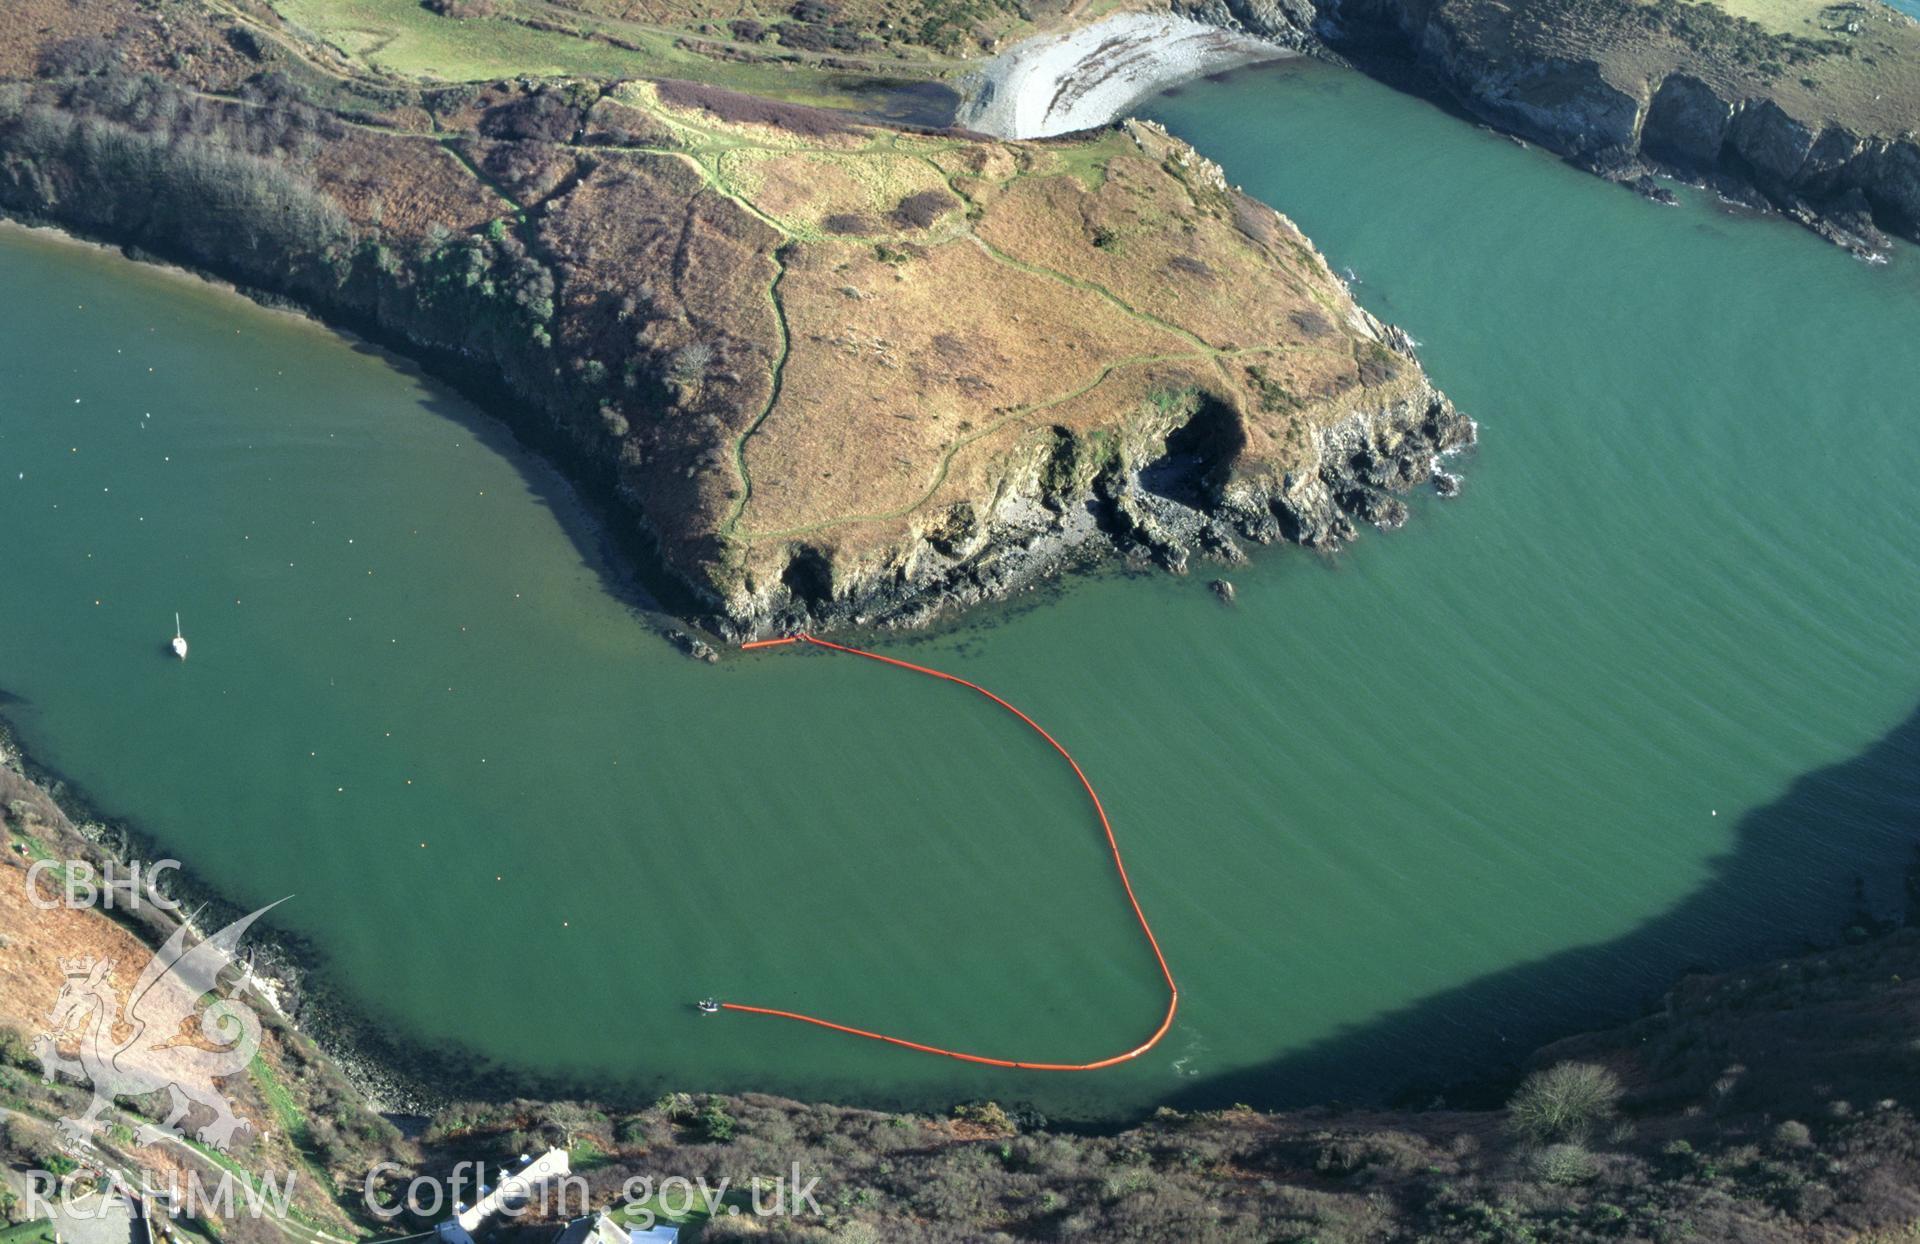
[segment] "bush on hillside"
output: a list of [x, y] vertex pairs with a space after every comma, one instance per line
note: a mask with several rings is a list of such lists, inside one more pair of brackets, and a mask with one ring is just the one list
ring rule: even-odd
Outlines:
[[1567, 1062], [1529, 1075], [1509, 1103], [1510, 1122], [1514, 1129], [1534, 1143], [1583, 1143], [1592, 1133], [1595, 1126], [1613, 1115], [1623, 1090], [1618, 1078], [1611, 1070], [1595, 1064]]
[[494, 15], [496, 10], [493, 0], [423, 0], [423, 7], [437, 14], [460, 20], [489, 17]]

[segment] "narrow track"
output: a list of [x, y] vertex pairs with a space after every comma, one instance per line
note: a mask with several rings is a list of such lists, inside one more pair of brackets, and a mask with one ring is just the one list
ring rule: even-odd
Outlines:
[[1166, 983], [1169, 996], [1166, 1011], [1156, 1030], [1144, 1041], [1126, 1052], [1088, 1063], [1072, 1064], [1015, 1060], [957, 1051], [846, 1025], [804, 1013], [729, 1002], [719, 1004], [722, 1010], [791, 1020], [920, 1052], [977, 1064], [1032, 1071], [1083, 1072], [1111, 1067], [1138, 1057], [1156, 1046], [1170, 1029], [1178, 1009], [1179, 991], [1166, 959], [1132, 887], [1111, 823], [1094, 787], [1067, 749], [1028, 715], [998, 695], [966, 679], [934, 669], [803, 634], [742, 644], [743, 650], [765, 649], [803, 643], [852, 655], [966, 687], [1006, 710], [1043, 738], [1067, 762], [1090, 799], [1104, 833], [1125, 895]]

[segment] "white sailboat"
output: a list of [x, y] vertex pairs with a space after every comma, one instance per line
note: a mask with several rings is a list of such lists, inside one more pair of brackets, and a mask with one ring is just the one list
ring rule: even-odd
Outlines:
[[176, 634], [171, 644], [172, 650], [176, 656], [182, 660], [187, 659], [189, 650], [188, 643], [184, 638], [180, 622], [180, 616], [176, 612]]

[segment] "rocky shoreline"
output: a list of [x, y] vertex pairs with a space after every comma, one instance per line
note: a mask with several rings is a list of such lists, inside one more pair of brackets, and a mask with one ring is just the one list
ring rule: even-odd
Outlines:
[[[1048, 485], [1045, 462], [1035, 461], [1003, 493], [992, 515], [927, 537], [908, 555], [834, 581], [824, 572], [818, 592], [786, 585], [766, 596], [715, 600], [688, 582], [678, 610], [711, 636], [733, 642], [802, 630], [913, 629], [1112, 558], [1184, 574], [1197, 556], [1232, 566], [1247, 560], [1241, 541], [1262, 545], [1293, 543], [1330, 553], [1356, 537], [1363, 523], [1391, 531], [1409, 516], [1401, 496], [1430, 483], [1444, 497], [1458, 494], [1459, 478], [1441, 469], [1440, 460], [1475, 443], [1478, 427], [1424, 377], [1405, 332], [1355, 307], [1365, 329], [1419, 377], [1411, 393], [1377, 409], [1359, 410], [1315, 432], [1315, 468], [1283, 477], [1169, 497], [1141, 475], [1166, 457], [1170, 426], [1128, 458], [1087, 476], [1078, 492]], [[439, 342], [408, 332], [399, 340], [377, 323], [335, 313], [325, 317], [372, 341], [400, 350], [501, 420], [532, 451], [566, 464], [577, 486], [594, 478], [567, 440], [524, 418], [525, 410], [502, 410], [472, 356], [451, 357]], [[0, 223], [45, 234], [75, 245], [118, 251], [296, 315], [314, 315], [301, 301], [231, 282], [225, 276], [40, 219], [0, 219]], [[661, 636], [694, 660], [715, 661], [714, 647], [698, 635], [667, 626]], [[1195, 479], [1218, 478], [1226, 464], [1200, 453], [1186, 466]], [[621, 554], [636, 567], [653, 554], [637, 540], [627, 540]], [[331, 1026], [346, 1032], [367, 1027], [348, 1007]], [[354, 1072], [370, 1083], [404, 1084], [406, 1078]], [[301, 964], [301, 952], [288, 947], [287, 963]]]
[[[1437, 95], [1494, 128], [1549, 149], [1578, 167], [1653, 198], [1671, 198], [1655, 179], [1666, 176], [1713, 189], [1730, 201], [1790, 218], [1866, 261], [1883, 261], [1893, 236], [1920, 242], [1920, 141], [1910, 127], [1898, 135], [1867, 133], [1825, 116], [1796, 116], [1759, 85], [1713, 67], [1678, 68], [1637, 81], [1594, 57], [1557, 54], [1522, 35], [1489, 42], [1470, 20], [1478, 12], [1416, 0], [1197, 0], [1183, 8], [1193, 18], [1356, 65], [1399, 86]], [[1875, 5], [1863, 20], [1907, 31], [1915, 19]]]
[[[481, 1087], [478, 1076], [455, 1074], [451, 1057], [436, 1063], [428, 1051], [403, 1049], [386, 1036], [374, 1019], [337, 997], [318, 954], [300, 938], [261, 923], [248, 932], [245, 987], [264, 1004], [259, 1017], [268, 1024], [280, 1023], [315, 1040], [372, 1108], [383, 1113], [419, 1113], [465, 1091]], [[64, 858], [88, 860], [97, 870], [108, 865], [128, 869], [171, 857], [135, 825], [103, 815], [71, 780], [37, 763], [4, 720], [0, 720], [0, 822], [32, 827], [36, 837]], [[172, 910], [145, 903], [121, 915], [150, 945], [159, 945], [181, 924], [201, 938], [248, 912], [200, 879], [185, 863], [165, 873], [161, 893], [175, 906]]]
[[[1178, 427], [1148, 451], [1105, 466], [1084, 494], [1051, 492], [1040, 463], [1003, 496], [992, 516], [961, 531], [932, 536], [909, 556], [837, 582], [812, 596], [794, 590], [759, 600], [738, 601], [708, 623], [730, 641], [807, 630], [919, 627], [953, 611], [1001, 599], [1066, 571], [1117, 556], [1132, 564], [1185, 574], [1197, 558], [1232, 566], [1248, 560], [1244, 546], [1289, 543], [1330, 553], [1355, 538], [1364, 524], [1391, 531], [1410, 516], [1404, 496], [1423, 485], [1448, 498], [1460, 492], [1460, 478], [1444, 469], [1442, 460], [1475, 444], [1478, 426], [1423, 377], [1406, 396], [1376, 409], [1359, 410], [1314, 434], [1315, 466], [1271, 481], [1262, 479], [1211, 486], [1193, 481], [1217, 480], [1222, 463], [1202, 448], [1184, 455], [1165, 452]], [[1381, 332], [1401, 350], [1408, 345], [1402, 332], [1382, 325]]]
[[[1366, 520], [1391, 525], [1401, 514], [1370, 490], [1412, 486], [1472, 434], [1426, 383], [1408, 343], [1363, 313], [1292, 222], [1232, 189], [1220, 169], [1154, 125], [1012, 149], [969, 136], [927, 189], [893, 204], [886, 219], [837, 213], [824, 237], [796, 244], [733, 195], [702, 192], [696, 161], [626, 146], [646, 127], [698, 113], [706, 124], [784, 128], [795, 142], [823, 144], [775, 170], [802, 194], [818, 183], [800, 164], [853, 159], [834, 147], [856, 122], [685, 84], [638, 91], [628, 104], [542, 86], [495, 85], [482, 94], [420, 98], [448, 114], [499, 169], [480, 176], [401, 126], [356, 128], [309, 104], [245, 108], [164, 85], [137, 86], [217, 138], [156, 125], [115, 86], [22, 84], [0, 103], [0, 211], [215, 275], [257, 299], [301, 308], [416, 360], [497, 417], [600, 507], [664, 608], [730, 641], [804, 627], [915, 626], [1115, 549], [1178, 568], [1193, 554], [1238, 557], [1235, 539], [1335, 545]], [[1209, 489], [1164, 501], [1134, 475], [1169, 455], [1172, 408], [1183, 393], [1230, 411], [1247, 452], [1207, 446]], [[366, 176], [410, 174], [454, 222], [500, 211], [495, 181], [525, 165], [532, 224], [499, 217], [461, 233], [420, 211], [407, 238], [367, 205]], [[866, 524], [838, 481], [817, 502], [778, 490], [790, 479], [827, 479], [848, 453], [877, 481], [918, 470], [944, 490]], [[947, 453], [980, 416], [1065, 401], [1047, 420], [1021, 420], [949, 478]], [[1076, 369], [1088, 390], [1061, 394], [1039, 343], [1056, 340], [1083, 359], [1126, 358], [1129, 374], [1082, 403], [1114, 370]], [[245, 247], [195, 206], [205, 178], [234, 183], [256, 230]], [[1021, 304], [1000, 324], [949, 310], [987, 273], [1007, 283]], [[1345, 437], [1376, 441], [1347, 480], [1323, 431], [1358, 414], [1386, 420]], [[351, 174], [301, 163], [285, 144], [293, 130], [305, 141], [355, 150]], [[1068, 151], [1119, 164], [1122, 180], [1088, 187], [1069, 172]], [[853, 402], [848, 366], [901, 406], [891, 418]], [[1192, 224], [1174, 241], [1148, 227], [1146, 200]], [[707, 283], [652, 279], [686, 263]], [[856, 312], [868, 325], [858, 337], [828, 327]], [[947, 289], [937, 300], [901, 280], [908, 273]], [[706, 659], [705, 640], [669, 635], [691, 657]], [[1369, 484], [1370, 458], [1403, 460]], [[1056, 461], [1056, 432], [1074, 445], [1072, 462]], [[1224, 298], [1242, 309], [1237, 319], [1208, 310]], [[901, 347], [911, 350], [912, 374], [897, 377]], [[747, 474], [748, 439], [763, 487]]]
[[[1190, 0], [1166, 15], [1124, 14], [1063, 34], [1035, 36], [1000, 55], [969, 83], [957, 122], [1001, 137], [1042, 137], [1111, 123], [1144, 97], [1204, 74], [1302, 53], [1349, 64], [1454, 104], [1491, 128], [1549, 149], [1582, 169], [1661, 202], [1673, 201], [1658, 179], [1669, 178], [1711, 189], [1730, 202], [1790, 218], [1863, 260], [1882, 263], [1895, 235], [1920, 242], [1920, 140], [1911, 128], [1898, 135], [1863, 133], [1829, 117], [1796, 116], [1767, 93], [1726, 74], [1678, 69], [1624, 85], [1596, 59], [1554, 56], [1527, 47], [1482, 46], [1455, 10], [1416, 0]], [[1855, 23], [1913, 26], [1915, 19], [1888, 9], [1868, 12]], [[1272, 49], [1266, 58], [1249, 49], [1255, 39]], [[1197, 33], [1210, 29], [1223, 36], [1211, 43]]]
[[1858, 136], [1842, 126], [1813, 126], [1790, 116], [1770, 99], [1731, 96], [1686, 73], [1668, 76], [1645, 98], [1597, 82], [1572, 78], [1563, 85], [1585, 98], [1564, 108], [1544, 109], [1512, 101], [1501, 87], [1501, 69], [1441, 54], [1431, 63], [1458, 99], [1491, 124], [1548, 148], [1589, 172], [1657, 199], [1664, 193], [1651, 179], [1664, 176], [1704, 186], [1743, 206], [1778, 212], [1864, 260], [1883, 262], [1895, 232], [1920, 241], [1920, 143]]
[[[246, 1169], [274, 1183], [295, 1170], [306, 1192], [289, 1215], [256, 1219], [230, 1213], [205, 1222], [228, 1239], [307, 1241], [416, 1230], [430, 1237], [437, 1207], [377, 1226], [331, 1195], [385, 1169], [458, 1183], [476, 1158], [505, 1161], [541, 1142], [572, 1149], [591, 1207], [635, 1202], [634, 1178], [661, 1189], [663, 1172], [710, 1187], [758, 1187], [759, 1171], [800, 1171], [821, 1194], [788, 1231], [743, 1214], [717, 1216], [698, 1229], [710, 1241], [986, 1239], [1014, 1227], [1025, 1237], [1050, 1239], [1067, 1220], [1083, 1239], [1162, 1239], [1172, 1217], [1204, 1223], [1222, 1238], [1298, 1238], [1302, 1225], [1346, 1239], [1485, 1240], [1488, 1221], [1534, 1237], [1672, 1239], [1674, 1221], [1698, 1240], [1894, 1239], [1917, 1212], [1910, 1030], [1920, 998], [1920, 940], [1911, 909], [1904, 922], [1859, 912], [1841, 941], [1719, 973], [1696, 968], [1636, 1017], [1520, 1052], [1470, 1085], [1440, 1086], [1392, 1108], [1344, 1102], [1267, 1113], [1242, 1105], [1219, 1110], [1176, 1101], [1147, 1118], [1097, 1126], [1050, 1122], [1033, 1110], [976, 1100], [939, 1113], [891, 1113], [754, 1094], [663, 1093], [649, 1105], [594, 1093], [569, 1100], [516, 1099], [504, 1088], [384, 1127], [336, 1076], [332, 1052], [287, 1039], [277, 1016], [260, 1015], [277, 1040], [263, 1048], [259, 1091], [224, 1079], [248, 1118], [272, 1120], [268, 1083], [310, 1124], [307, 1134], [267, 1130], [205, 1169]], [[48, 1125], [85, 1096], [17, 1076], [4, 1148], [19, 1169], [54, 1151]], [[1576, 1081], [1602, 1089], [1595, 1124], [1565, 1134], [1540, 1132], [1540, 1085]], [[0, 751], [0, 816], [41, 829], [60, 815]], [[100, 1151], [117, 1164], [144, 1165], [138, 1144], [103, 1136]], [[28, 1032], [40, 1012], [17, 993], [2, 1020]], [[143, 1103], [126, 1098], [124, 1120], [139, 1122]], [[1116, 1189], [1120, 1171], [1153, 1191]]]

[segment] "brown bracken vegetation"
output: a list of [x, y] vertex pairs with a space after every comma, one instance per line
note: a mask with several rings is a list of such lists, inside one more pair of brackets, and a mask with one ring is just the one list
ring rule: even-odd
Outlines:
[[[35, 2], [34, 21], [14, 30], [12, 81], [0, 82], [0, 208], [138, 246], [300, 302], [497, 391], [521, 428], [635, 507], [668, 567], [722, 618], [765, 629], [783, 601], [849, 600], [931, 554], [964, 566], [1006, 508], [1075, 507], [1102, 475], [1146, 464], [1202, 408], [1219, 426], [1207, 440], [1206, 487], [1215, 499], [1314, 470], [1319, 430], [1422, 391], [1420, 368], [1362, 311], [1292, 223], [1228, 187], [1218, 169], [1151, 125], [1036, 145], [881, 129], [840, 114], [676, 80], [406, 86], [321, 71], [322, 54], [263, 10], [241, 23], [197, 0]], [[795, 567], [823, 566], [801, 590]]]
[[[594, 1208], [618, 1204], [630, 1177], [729, 1180], [743, 1208], [755, 1176], [816, 1176], [820, 1213], [771, 1220], [723, 1213], [704, 1228], [704, 1242], [1088, 1240], [1597, 1242], [1604, 1241], [1907, 1241], [1920, 1219], [1920, 1141], [1914, 1037], [1920, 1017], [1920, 930], [1876, 925], [1854, 945], [1682, 981], [1643, 1020], [1541, 1049], [1503, 1107], [1457, 1109], [1436, 1098], [1425, 1110], [1165, 1111], [1126, 1129], [1098, 1136], [1055, 1130], [1034, 1114], [976, 1102], [942, 1114], [900, 1114], [749, 1096], [672, 1093], [652, 1103], [512, 1101], [446, 1103], [411, 1140], [369, 1113], [332, 1062], [261, 1006], [269, 1037], [255, 1071], [223, 1086], [258, 1130], [234, 1154], [251, 1171], [302, 1173], [301, 1213], [337, 1234], [370, 1226], [358, 1194], [374, 1162], [394, 1161], [393, 1189], [415, 1173], [446, 1177], [458, 1163], [484, 1159], [492, 1167], [549, 1144], [569, 1144]], [[13, 849], [0, 875], [0, 1092], [15, 1115], [0, 1136], [0, 1152], [17, 1167], [41, 1166], [56, 1151], [51, 1122], [86, 1105], [84, 1087], [40, 1084], [26, 1034], [37, 1033], [61, 979], [54, 956], [90, 952], [138, 963], [165, 923], [121, 926], [99, 911], [38, 912], [26, 906], [21, 871], [33, 855], [105, 858], [31, 782], [0, 766], [0, 825]], [[135, 1130], [166, 1103], [140, 1098], [112, 1115], [100, 1144], [111, 1160], [165, 1171], [183, 1150], [136, 1143]], [[216, 1225], [224, 1239], [305, 1242], [308, 1237], [239, 1215]], [[552, 1232], [530, 1225], [484, 1244], [546, 1244]], [[377, 1234], [430, 1229], [431, 1220], [403, 1217]]]

